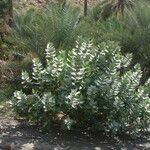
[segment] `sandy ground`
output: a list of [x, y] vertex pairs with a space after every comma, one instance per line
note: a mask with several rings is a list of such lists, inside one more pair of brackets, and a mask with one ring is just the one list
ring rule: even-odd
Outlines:
[[0, 117], [0, 150], [150, 150], [150, 135], [147, 134], [140, 139], [135, 140], [131, 140], [127, 139], [127, 137], [119, 139], [110, 137], [109, 136], [98, 133], [94, 133], [83, 131], [84, 132], [78, 131], [68, 131], [70, 132], [55, 130], [57, 129], [53, 129], [48, 133], [44, 133], [39, 131], [37, 126], [31, 124], [25, 121], [18, 121], [11, 118], [8, 119]]

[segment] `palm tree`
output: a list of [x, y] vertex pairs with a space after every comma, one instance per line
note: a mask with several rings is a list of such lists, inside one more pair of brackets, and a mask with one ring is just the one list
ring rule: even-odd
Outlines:
[[137, 0], [103, 0], [101, 4], [103, 8], [101, 14], [103, 18], [106, 18], [112, 15], [113, 14], [117, 15], [121, 14], [123, 17], [125, 10], [125, 9], [129, 9], [133, 8], [134, 5]]
[[121, 12], [122, 16], [124, 13], [125, 7], [128, 8], [132, 8], [134, 4], [134, 0], [119, 0], [115, 3], [114, 4], [114, 8], [113, 9], [117, 12]]

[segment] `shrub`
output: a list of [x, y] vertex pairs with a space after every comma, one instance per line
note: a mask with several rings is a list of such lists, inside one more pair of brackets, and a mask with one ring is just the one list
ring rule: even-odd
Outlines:
[[87, 42], [77, 42], [76, 47], [66, 56], [62, 50], [57, 54], [52, 44], [48, 44], [46, 51], [46, 60], [47, 64], [45, 68], [37, 58], [33, 60], [33, 71], [31, 77], [25, 70], [22, 74], [23, 86], [22, 90], [14, 92], [14, 98], [12, 102], [15, 113], [16, 112], [21, 116], [29, 119], [33, 121], [41, 123], [42, 126], [48, 129], [52, 123], [57, 122], [64, 128], [71, 129], [75, 127], [90, 127], [102, 131], [110, 131], [114, 133], [125, 132], [135, 133], [148, 127], [149, 119], [149, 113], [148, 113], [150, 101], [149, 100], [148, 93], [149, 83], [143, 87], [140, 87], [138, 91], [135, 91], [139, 79], [141, 74], [139, 69], [135, 72], [130, 71], [125, 73], [121, 78], [117, 70], [122, 64], [126, 64], [128, 59], [120, 54], [120, 47], [115, 43], [110, 41], [101, 43], [97, 48], [91, 42]]

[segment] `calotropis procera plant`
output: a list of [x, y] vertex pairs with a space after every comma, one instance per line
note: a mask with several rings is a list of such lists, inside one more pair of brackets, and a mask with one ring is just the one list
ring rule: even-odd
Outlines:
[[70, 129], [75, 126], [96, 128], [95, 129], [103, 131], [110, 131], [114, 133], [123, 132], [135, 133], [148, 127], [150, 114], [149, 111], [150, 100], [148, 94], [150, 85], [149, 81], [145, 86], [137, 88], [141, 74], [139, 67], [135, 68], [136, 72], [130, 71], [127, 72], [120, 77], [118, 70], [128, 59], [121, 55], [118, 44], [110, 41], [101, 43], [97, 47], [92, 44], [92, 42], [83, 42], [76, 42], [76, 47], [66, 55], [63, 51], [57, 52], [51, 43], [47, 45], [46, 52], [46, 65], [43, 65], [37, 58], [33, 60], [33, 71], [31, 76], [26, 72], [22, 72], [23, 87], [21, 91], [16, 91], [14, 94], [13, 105], [14, 109], [18, 114], [36, 122], [40, 122], [44, 127], [48, 128], [52, 122], [59, 123], [64, 127]]

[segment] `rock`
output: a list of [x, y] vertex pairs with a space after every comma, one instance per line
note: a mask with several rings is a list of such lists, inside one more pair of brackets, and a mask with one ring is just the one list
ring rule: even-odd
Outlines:
[[21, 146], [21, 150], [34, 150], [34, 144], [32, 143], [28, 143], [26, 144], [25, 144]]

